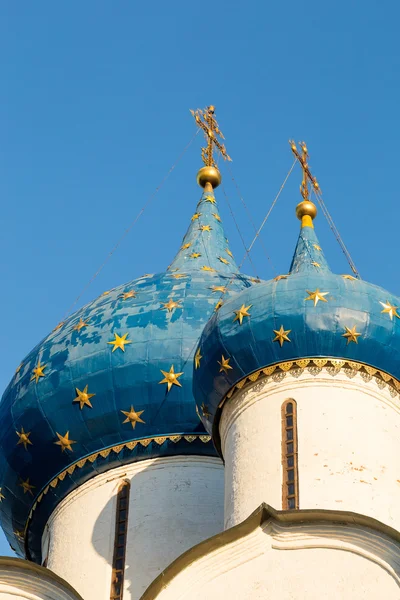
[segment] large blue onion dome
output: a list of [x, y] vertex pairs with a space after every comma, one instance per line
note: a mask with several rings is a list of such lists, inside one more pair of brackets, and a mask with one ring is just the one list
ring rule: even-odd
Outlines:
[[198, 416], [192, 393], [192, 364], [195, 349], [202, 330], [210, 315], [220, 307], [223, 297], [231, 297], [255, 281], [240, 274], [225, 236], [212, 186], [208, 184], [205, 188], [178, 253], [166, 272], [155, 275], [145, 275], [103, 294], [61, 323], [22, 361], [4, 394], [0, 406], [0, 510], [1, 524], [13, 548], [37, 562], [41, 560], [40, 541], [44, 525], [56, 505], [72, 490], [90, 478], [115, 466], [153, 457], [188, 454], [215, 455], [215, 449]]
[[261, 376], [269, 376], [276, 372], [282, 373], [292, 368], [321, 367], [327, 364], [335, 369], [344, 368], [365, 371], [382, 379], [395, 389], [400, 390], [400, 299], [380, 287], [365, 282], [351, 275], [336, 275], [331, 272], [313, 226], [316, 208], [312, 202], [301, 202], [296, 209], [302, 223], [300, 233], [289, 273], [243, 291], [227, 301], [218, 313], [211, 317], [202, 334], [198, 348], [203, 358], [199, 369], [194, 369], [194, 395], [206, 428], [212, 435], [216, 447], [220, 452], [220, 444], [218, 426], [223, 402], [248, 381], [255, 381]]

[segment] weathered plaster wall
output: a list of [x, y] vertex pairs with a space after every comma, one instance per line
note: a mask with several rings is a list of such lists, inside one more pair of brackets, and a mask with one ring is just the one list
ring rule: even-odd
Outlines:
[[164, 585], [146, 595], [145, 600], [219, 600], [227, 598], [234, 600], [373, 600], [380, 598], [387, 600], [398, 600], [400, 596], [400, 546], [389, 538], [369, 529], [351, 525], [315, 523], [282, 526], [276, 523], [269, 523], [248, 534], [192, 560], [187, 559], [175, 577], [171, 577], [167, 569]]
[[167, 565], [188, 548], [213, 535], [223, 529], [223, 465], [219, 459], [193, 456], [164, 458], [142, 461], [109, 471], [92, 479], [68, 496], [56, 509], [49, 520], [42, 542], [44, 548], [49, 541], [48, 567], [64, 578], [75, 587], [85, 600], [109, 600], [111, 583], [117, 490], [122, 480], [128, 479], [131, 483], [124, 592], [124, 600], [137, 600], [150, 583]]
[[78, 593], [71, 588], [68, 583], [55, 575], [51, 571], [28, 562], [24, 560], [7, 557], [0, 557], [0, 600], [82, 600]]
[[225, 460], [225, 528], [245, 520], [263, 501], [277, 509], [282, 508], [281, 405], [289, 397], [297, 401], [298, 438], [299, 509], [318, 508], [352, 511], [373, 517], [399, 530], [400, 526], [400, 408], [399, 395], [381, 381], [354, 373], [349, 377], [342, 371], [333, 375], [324, 369], [312, 374], [305, 370], [301, 375], [290, 373], [248, 385], [237, 393], [224, 406], [220, 426], [223, 453]]

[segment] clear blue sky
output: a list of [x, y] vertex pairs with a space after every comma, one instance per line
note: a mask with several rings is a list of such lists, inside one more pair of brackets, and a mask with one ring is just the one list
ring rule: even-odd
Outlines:
[[[0, 389], [4, 389], [22, 358], [58, 322], [129, 223], [171, 167], [196, 130], [188, 109], [214, 104], [232, 162], [232, 171], [256, 224], [261, 222], [293, 161], [287, 138], [306, 139], [310, 152], [310, 164], [322, 187], [324, 198], [363, 278], [400, 293], [398, 273], [398, 184], [400, 125], [400, 53], [398, 39], [400, 4], [394, 1], [278, 2], [229, 2], [197, 3], [180, 0], [148, 2], [92, 0], [65, 2], [39, 0], [24, 2], [0, 2], [0, 48], [2, 83], [0, 98], [1, 309], [1, 346]], [[163, 271], [178, 248], [200, 193], [194, 179], [200, 164], [199, 136], [104, 270], [81, 300], [79, 306], [107, 289], [147, 272]], [[262, 234], [276, 273], [286, 273], [299, 229], [293, 210], [299, 199], [300, 172], [296, 168]], [[316, 229], [332, 267], [339, 272], [348, 272], [343, 256], [321, 214]], [[225, 189], [247, 244], [254, 233], [227, 170], [223, 168]], [[218, 191], [219, 205], [232, 246], [239, 261], [244, 251], [220, 187]], [[256, 271], [264, 279], [275, 275], [259, 242], [252, 253]], [[4, 538], [0, 538], [0, 554], [10, 552]], [[247, 262], [244, 271], [254, 274]]]

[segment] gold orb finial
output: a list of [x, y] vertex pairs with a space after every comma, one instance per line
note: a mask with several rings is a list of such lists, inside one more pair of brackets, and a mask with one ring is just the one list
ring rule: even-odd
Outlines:
[[222, 180], [221, 174], [219, 170], [215, 167], [211, 166], [205, 166], [200, 169], [197, 174], [197, 182], [201, 187], [206, 188], [207, 184], [211, 185], [213, 189], [219, 186]]
[[312, 222], [315, 218], [317, 214], [317, 209], [315, 205], [312, 201], [308, 200], [304, 200], [296, 206], [296, 215], [299, 220], [301, 220], [302, 227], [307, 227], [305, 226], [314, 227]]

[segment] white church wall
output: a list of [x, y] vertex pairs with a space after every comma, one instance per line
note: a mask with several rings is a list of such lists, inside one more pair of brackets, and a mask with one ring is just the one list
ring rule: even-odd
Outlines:
[[110, 600], [116, 512], [116, 499], [119, 486], [124, 479], [130, 482], [130, 492], [124, 588], [124, 600], [137, 600], [155, 577], [173, 560], [190, 547], [223, 530], [223, 464], [218, 458], [194, 456], [186, 457], [181, 456], [141, 461], [111, 470], [92, 479], [73, 492], [55, 509], [48, 522], [42, 541], [43, 549], [49, 543], [48, 567], [61, 576], [77, 589], [85, 600]]
[[249, 534], [192, 559], [188, 557], [178, 573], [170, 575], [168, 569], [163, 584], [156, 589], [150, 587], [143, 600], [219, 600], [227, 598], [235, 600], [359, 600], [383, 598], [387, 600], [398, 600], [400, 596], [400, 546], [379, 532], [356, 526], [319, 522], [300, 525], [282, 525], [273, 522], [258, 528]]
[[299, 503], [301, 509], [319, 508], [358, 512], [375, 518], [399, 530], [400, 526], [400, 476], [398, 468], [400, 451], [400, 408], [399, 395], [383, 382], [357, 374], [350, 378], [342, 371], [333, 375], [323, 368], [317, 375], [304, 370], [301, 375], [290, 372], [246, 386], [225, 403], [220, 424], [221, 441], [225, 462], [225, 528], [230, 527], [244, 520], [264, 501], [276, 509], [282, 509], [282, 440], [281, 405], [291, 397], [297, 402]]
[[0, 600], [82, 600], [81, 596], [65, 581], [47, 569], [33, 564], [25, 560], [7, 557], [0, 557]]

